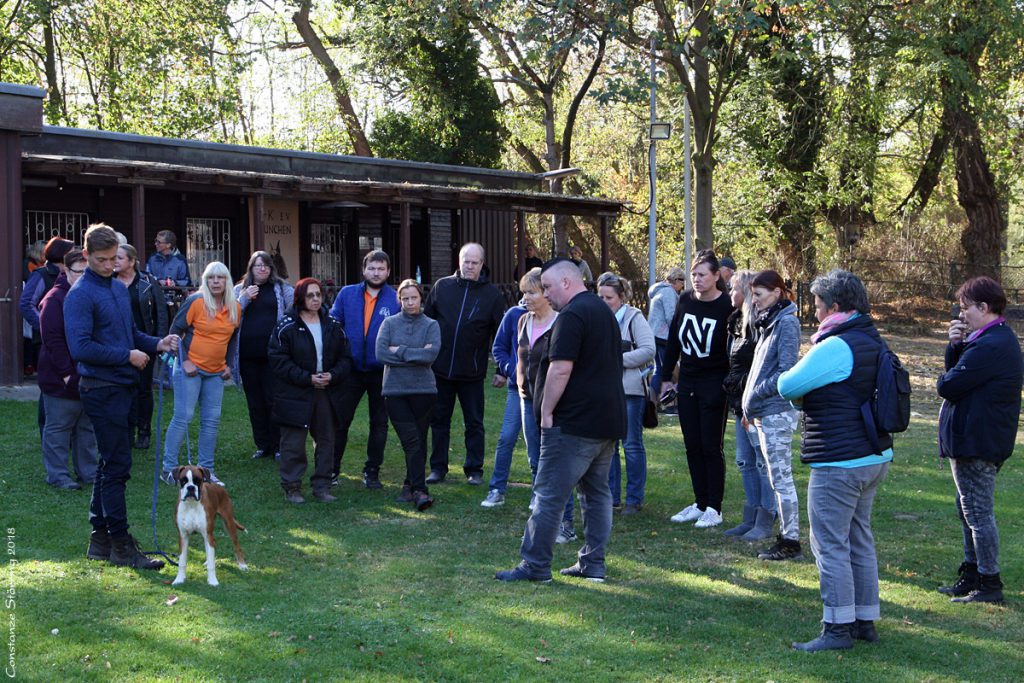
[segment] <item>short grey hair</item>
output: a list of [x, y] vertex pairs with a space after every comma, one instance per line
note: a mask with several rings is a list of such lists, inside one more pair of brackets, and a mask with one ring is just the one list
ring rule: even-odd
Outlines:
[[840, 269], [834, 269], [823, 275], [816, 277], [813, 281], [810, 288], [811, 293], [817, 296], [823, 301], [827, 308], [837, 305], [840, 312], [856, 311], [863, 314], [870, 313], [870, 306], [866, 290], [861, 280], [852, 272]]

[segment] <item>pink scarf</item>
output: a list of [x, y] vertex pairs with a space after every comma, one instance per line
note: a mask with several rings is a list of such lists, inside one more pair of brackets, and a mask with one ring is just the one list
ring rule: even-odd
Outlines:
[[965, 341], [968, 342], [972, 342], [980, 336], [986, 331], [992, 327], [1001, 324], [1005, 322], [1005, 318], [1001, 316], [996, 319], [971, 333]]
[[849, 311], [847, 312], [838, 312], [831, 314], [824, 319], [819, 325], [818, 331], [811, 336], [811, 340], [812, 344], [816, 343], [823, 336], [833, 329], [846, 322], [856, 315], [857, 311]]

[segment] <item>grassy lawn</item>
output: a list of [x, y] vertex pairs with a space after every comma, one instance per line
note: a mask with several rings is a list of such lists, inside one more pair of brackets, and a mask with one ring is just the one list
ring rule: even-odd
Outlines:
[[[960, 560], [960, 528], [953, 509], [951, 477], [936, 456], [934, 404], [924, 404], [910, 431], [897, 437], [895, 462], [877, 499], [874, 526], [880, 560], [882, 611], [879, 642], [839, 654], [790, 652], [789, 642], [814, 637], [820, 616], [817, 573], [809, 552], [805, 511], [801, 523], [807, 558], [794, 564], [757, 561], [754, 547], [724, 538], [719, 531], [669, 523], [668, 517], [692, 500], [678, 426], [667, 422], [647, 435], [649, 470], [646, 509], [639, 515], [614, 523], [606, 585], [557, 579], [550, 585], [502, 585], [492, 579], [494, 570], [514, 566], [527, 511], [529, 473], [522, 444], [516, 452], [507, 504], [491, 511], [479, 507], [487, 487], [470, 487], [458, 476], [431, 490], [438, 503], [424, 515], [393, 501], [405, 470], [398, 441], [391, 433], [382, 476], [384, 491], [365, 491], [360, 484], [366, 433], [365, 412], [354, 423], [337, 504], [286, 504], [271, 460], [250, 461], [252, 447], [243, 398], [227, 391], [216, 472], [229, 486], [239, 521], [250, 529], [241, 539], [251, 570], [243, 574], [235, 565], [226, 533], [218, 523], [218, 588], [209, 587], [195, 539], [185, 586], [172, 587], [173, 568], [148, 573], [85, 560], [88, 493], [55, 491], [43, 482], [33, 403], [0, 402], [3, 417], [0, 490], [9, 561], [5, 581], [5, 638], [14, 643], [17, 678], [28, 680], [212, 680], [687, 681], [1020, 681], [1024, 673], [1024, 550], [1024, 480], [1019, 452], [1000, 475], [997, 500], [1007, 607], [953, 605], [934, 588], [952, 578]], [[129, 485], [129, 512], [135, 534], [151, 549], [150, 511], [153, 454], [136, 451], [134, 478]], [[174, 489], [160, 485], [156, 533], [163, 548], [177, 549], [172, 517]], [[727, 439], [726, 527], [735, 524], [743, 490], [729, 454], [734, 452], [731, 422]], [[488, 390], [486, 476], [490, 474], [505, 390]], [[575, 547], [557, 547], [554, 568], [573, 564]], [[795, 467], [802, 504], [808, 469]], [[453, 475], [460, 475], [461, 456], [453, 457]]]

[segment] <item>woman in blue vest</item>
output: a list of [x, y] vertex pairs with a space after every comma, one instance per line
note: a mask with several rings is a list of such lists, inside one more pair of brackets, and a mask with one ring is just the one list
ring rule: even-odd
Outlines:
[[881, 339], [870, 316], [867, 294], [862, 282], [853, 273], [837, 269], [815, 279], [811, 286], [819, 328], [811, 338], [812, 348], [798, 363], [779, 377], [777, 387], [781, 396], [798, 404], [804, 412], [804, 432], [801, 461], [811, 467], [807, 498], [811, 548], [816, 558], [823, 609], [821, 635], [806, 643], [792, 643], [795, 650], [810, 651], [852, 648], [854, 639], [872, 642], [878, 638], [874, 623], [880, 615], [877, 560], [871, 528], [871, 512], [877, 489], [886, 476], [893, 455], [891, 435], [877, 435], [878, 450], [873, 446], [860, 408], [874, 393]]
[[1006, 324], [1002, 315], [1007, 302], [1003, 289], [995, 280], [982, 276], [966, 281], [956, 293], [961, 309], [960, 318], [950, 322], [945, 360], [946, 371], [938, 380], [937, 391], [944, 400], [939, 419], [940, 454], [949, 460], [957, 492], [956, 509], [962, 525], [964, 556], [957, 583], [938, 590], [953, 597], [954, 602], [1002, 602], [1003, 596], [998, 563], [999, 539], [994, 512], [995, 477], [1004, 462], [1012, 453], [1016, 438], [1021, 404], [1022, 372], [1021, 350], [1015, 334]]

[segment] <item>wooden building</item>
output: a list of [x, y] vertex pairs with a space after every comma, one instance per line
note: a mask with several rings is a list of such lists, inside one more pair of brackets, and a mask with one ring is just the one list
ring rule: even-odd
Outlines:
[[[492, 281], [507, 284], [524, 258], [526, 212], [601, 217], [603, 239], [622, 204], [613, 200], [545, 193], [543, 176], [518, 172], [239, 146], [42, 126], [42, 89], [0, 83], [0, 235], [9, 249], [0, 264], [0, 360], [0, 385], [18, 382], [21, 374], [21, 318], [16, 306], [22, 290], [21, 269], [25, 245], [60, 234], [79, 243], [89, 223], [106, 222], [126, 235], [145, 263], [158, 230], [173, 230], [195, 281], [209, 261], [223, 260], [236, 278], [243, 274], [250, 252], [260, 248], [281, 255], [292, 281], [309, 274], [336, 286], [360, 281], [362, 256], [370, 249], [383, 248], [392, 258], [392, 281], [419, 274], [424, 283], [454, 273], [459, 245], [471, 240], [484, 245]], [[607, 266], [607, 250], [602, 239], [602, 270]]]

